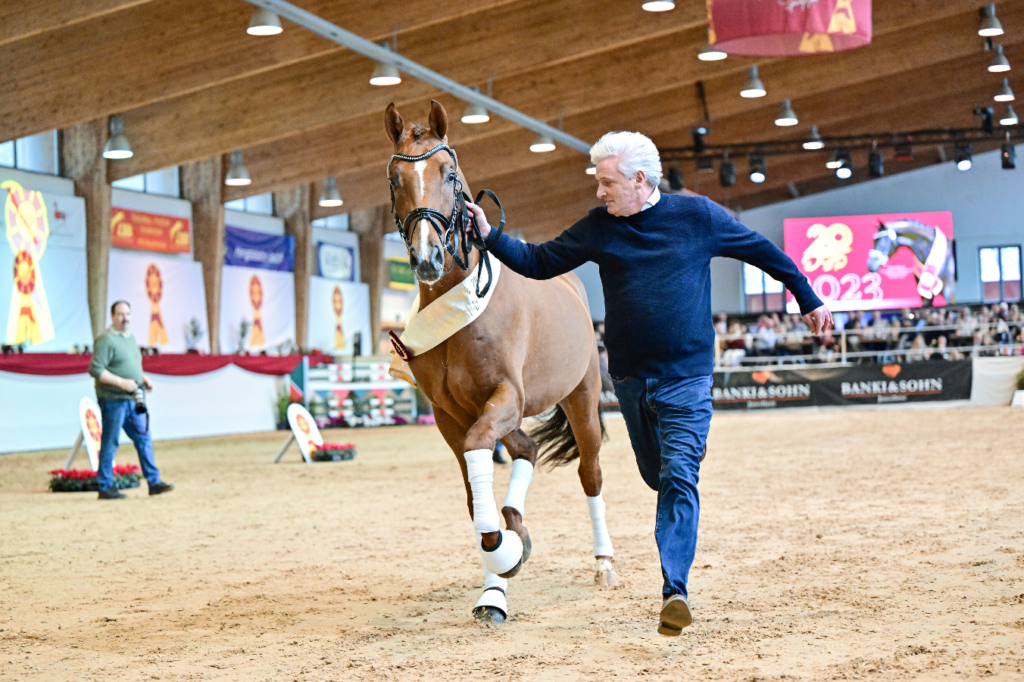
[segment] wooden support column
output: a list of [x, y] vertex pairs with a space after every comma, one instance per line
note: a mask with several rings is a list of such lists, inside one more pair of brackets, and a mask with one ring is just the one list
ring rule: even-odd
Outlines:
[[359, 234], [360, 268], [362, 281], [369, 285], [369, 301], [372, 338], [369, 343], [364, 343], [364, 354], [378, 354], [381, 334], [382, 291], [386, 285], [386, 270], [384, 266], [384, 247], [383, 240], [386, 222], [391, 217], [387, 207], [381, 206], [351, 213], [349, 217], [350, 230]]
[[193, 228], [193, 245], [194, 257], [203, 267], [207, 311], [208, 333], [211, 354], [221, 353], [219, 342], [222, 269], [225, 255], [225, 229], [223, 199], [222, 160], [219, 156], [182, 165], [180, 171], [182, 197], [192, 202]]
[[100, 336], [106, 325], [106, 315], [109, 253], [111, 241], [111, 187], [107, 179], [107, 160], [102, 157], [103, 148], [109, 136], [107, 119], [103, 118], [73, 126], [62, 131], [62, 158], [65, 175], [75, 183], [75, 194], [85, 200], [87, 273], [87, 285], [91, 324], [94, 337]]
[[295, 291], [296, 343], [301, 352], [308, 352], [308, 331], [310, 278], [313, 273], [313, 247], [311, 217], [311, 188], [308, 183], [291, 189], [274, 193], [274, 204], [277, 215], [285, 220], [285, 234], [295, 237], [294, 287]]

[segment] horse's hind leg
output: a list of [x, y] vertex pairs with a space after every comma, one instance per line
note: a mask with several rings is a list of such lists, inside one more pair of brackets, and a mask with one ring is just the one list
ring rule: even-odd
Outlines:
[[593, 534], [593, 549], [596, 560], [595, 582], [603, 586], [615, 585], [618, 580], [612, 565], [613, 550], [605, 519], [605, 505], [602, 494], [603, 481], [599, 458], [603, 432], [599, 410], [601, 385], [599, 363], [595, 349], [588, 371], [580, 385], [560, 404], [566, 413], [580, 452], [578, 474], [587, 499]]
[[480, 416], [467, 431], [463, 457], [470, 489], [471, 503], [471, 513], [475, 528], [482, 536], [482, 547], [486, 569], [504, 578], [515, 576], [521, 568], [524, 558], [524, 546], [528, 541], [528, 536], [523, 536], [516, 532], [500, 531], [499, 519], [493, 496], [493, 449], [497, 440], [518, 427], [522, 410], [522, 395], [508, 382], [502, 382], [488, 399]]

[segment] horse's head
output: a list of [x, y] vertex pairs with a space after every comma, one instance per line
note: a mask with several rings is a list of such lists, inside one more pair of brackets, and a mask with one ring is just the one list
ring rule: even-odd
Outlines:
[[887, 263], [889, 259], [899, 246], [895, 230], [884, 223], [880, 222], [878, 226], [878, 230], [873, 237], [874, 241], [874, 247], [869, 251], [867, 267], [870, 272], [876, 272]]
[[385, 129], [395, 149], [388, 171], [393, 199], [393, 210], [396, 222], [408, 249], [411, 269], [419, 281], [429, 284], [437, 282], [450, 266], [446, 263], [451, 256], [446, 250], [446, 244], [455, 245], [458, 215], [463, 182], [455, 155], [447, 146], [448, 117], [443, 106], [432, 99], [428, 128], [418, 125], [406, 125], [392, 102], [385, 111]]

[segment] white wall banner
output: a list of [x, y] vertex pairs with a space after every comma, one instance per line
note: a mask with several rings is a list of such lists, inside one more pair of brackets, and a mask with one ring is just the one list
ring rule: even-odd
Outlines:
[[92, 345], [92, 337], [87, 295], [84, 203], [82, 199], [26, 189], [17, 182], [0, 176], [0, 205], [3, 211], [4, 245], [0, 249], [0, 322], [3, 326], [0, 342], [12, 345], [24, 344], [27, 351], [64, 352], [74, 345]]
[[311, 276], [310, 281], [309, 316], [309, 346], [329, 354], [352, 355], [355, 334], [359, 332], [361, 339], [361, 353], [365, 355], [373, 354], [375, 345], [372, 341], [369, 308], [369, 286], [363, 283], [347, 282]]
[[[108, 304], [121, 300], [128, 301], [132, 309], [132, 323], [130, 329], [140, 346], [157, 347], [161, 352], [182, 353], [193, 347], [205, 353], [209, 353], [209, 340], [204, 281], [201, 263], [173, 257], [111, 249], [108, 273]], [[194, 332], [198, 329], [202, 336], [196, 341]], [[110, 315], [109, 306], [105, 316], [109, 325]]]
[[289, 341], [295, 343], [295, 296], [293, 273], [235, 266], [222, 266], [222, 277], [220, 337], [221, 352], [256, 351], [272, 348]]
[[319, 267], [319, 274], [323, 277], [347, 281], [355, 281], [355, 249], [349, 246], [324, 242], [319, 242], [317, 248]]

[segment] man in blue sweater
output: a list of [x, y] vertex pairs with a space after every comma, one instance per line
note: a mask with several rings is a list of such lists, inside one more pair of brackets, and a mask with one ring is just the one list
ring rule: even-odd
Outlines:
[[712, 414], [713, 329], [710, 289], [710, 262], [713, 257], [731, 257], [750, 263], [784, 284], [793, 294], [814, 334], [825, 334], [832, 324], [831, 315], [791, 259], [764, 236], [745, 227], [708, 198], [661, 194], [657, 188], [663, 172], [658, 152], [649, 138], [634, 132], [612, 132], [602, 137], [591, 149], [591, 161], [596, 165], [597, 197], [605, 202], [556, 238], [543, 244], [525, 244], [504, 234], [494, 240], [482, 209], [468, 205], [494, 256], [521, 275], [537, 279], [553, 278], [592, 260], [599, 266], [606, 307], [605, 343], [609, 356], [609, 369], [642, 478], [659, 495], [655, 533], [660, 555], [664, 584], [659, 633], [674, 637], [693, 621], [687, 601], [687, 577], [695, 555], [699, 515], [698, 476]]

